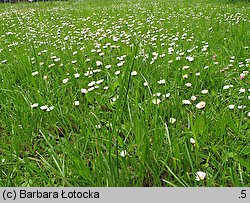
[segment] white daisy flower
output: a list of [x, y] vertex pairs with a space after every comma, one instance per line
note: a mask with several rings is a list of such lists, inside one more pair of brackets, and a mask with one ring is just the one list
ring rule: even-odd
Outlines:
[[65, 84], [70, 80], [67, 78], [65, 78], [65, 80], [64, 78], [62, 82]]
[[169, 122], [173, 124], [174, 123], [176, 122], [176, 119], [174, 118], [170, 118]]
[[167, 98], [170, 97], [170, 93], [166, 93], [168, 94], [162, 95], [163, 98]]
[[88, 85], [88, 87], [91, 87], [95, 85], [97, 83], [95, 81], [91, 81]]
[[199, 102], [196, 106], [196, 108], [201, 109], [203, 109], [205, 107], [206, 103], [205, 101], [203, 101]]
[[194, 61], [194, 57], [188, 56], [187, 55], [186, 59], [191, 62]]
[[155, 104], [159, 105], [161, 102], [161, 100], [157, 98], [158, 99], [154, 99], [151, 101]]
[[209, 91], [205, 89], [200, 92], [203, 94], [207, 94], [208, 92]]
[[32, 76], [38, 75], [38, 71], [34, 71], [36, 72], [32, 72]]
[[190, 83], [186, 83], [185, 86], [190, 87], [193, 85]]
[[235, 105], [229, 105], [228, 108], [230, 109], [234, 109]]
[[190, 138], [190, 143], [194, 145], [195, 143], [195, 142], [194, 138]]
[[121, 71], [120, 72], [119, 70], [115, 72], [115, 75], [119, 75]]
[[159, 92], [154, 94], [153, 95], [153, 96], [157, 96], [157, 97], [161, 96], [161, 93]]
[[79, 101], [74, 101], [74, 105], [77, 106], [79, 106], [80, 102], [79, 104]]
[[199, 181], [204, 180], [206, 176], [206, 173], [202, 171], [198, 171], [196, 174], [196, 180]]
[[122, 65], [126, 62], [123, 61], [119, 63], [117, 63], [118, 68], [119, 67], [124, 66]]
[[35, 108], [39, 106], [39, 104], [37, 103], [35, 103], [31, 105], [31, 108]]
[[102, 79], [97, 81], [96, 80], [96, 84], [100, 84], [103, 83], [104, 80]]
[[194, 101], [197, 99], [196, 96], [191, 96], [191, 100]]
[[101, 129], [101, 125], [99, 124], [94, 126], [98, 129]]
[[105, 67], [106, 69], [110, 69], [111, 67], [111, 65], [106, 65]]
[[54, 106], [51, 106], [47, 108], [46, 111], [48, 111], [48, 112], [53, 110], [54, 108]]
[[82, 88], [81, 91], [82, 94], [85, 94], [89, 91], [86, 89]]
[[45, 111], [46, 109], [47, 111], [48, 107], [47, 105], [43, 105], [45, 106], [41, 106], [40, 109]]
[[188, 74], [184, 74], [182, 77], [186, 79], [188, 78]]
[[159, 84], [165, 84], [166, 83], [165, 79], [163, 79], [156, 82]]
[[191, 104], [190, 100], [182, 100], [182, 103], [185, 104]]
[[116, 102], [118, 98], [119, 97], [113, 97], [112, 100], [112, 102]]
[[101, 66], [103, 63], [100, 61], [96, 61], [96, 65], [99, 66]]
[[136, 76], [137, 75], [137, 71], [132, 71], [131, 74], [131, 76]]
[[244, 88], [240, 88], [239, 92], [242, 93], [244, 93], [246, 90]]
[[185, 70], [189, 69], [190, 66], [183, 66], [183, 68], [181, 69]]
[[79, 73], [75, 73], [74, 76], [75, 78], [79, 78], [80, 76], [80, 74]]
[[126, 150], [122, 150], [119, 155], [122, 157], [125, 157], [127, 154]]
[[96, 69], [92, 71], [94, 72], [92, 73], [97, 73], [102, 71], [100, 69]]
[[240, 78], [241, 80], [245, 78], [246, 74], [242, 73], [241, 75], [240, 73]]
[[230, 86], [228, 85], [226, 85], [222, 88], [225, 90], [230, 88]]
[[91, 87], [86, 91], [90, 92], [94, 90], [95, 88], [96, 87]]

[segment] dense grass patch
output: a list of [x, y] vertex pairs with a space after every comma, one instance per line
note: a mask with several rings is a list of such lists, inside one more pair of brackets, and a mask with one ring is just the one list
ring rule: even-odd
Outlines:
[[250, 186], [250, 157], [250, 89], [249, 82], [250, 54], [250, 8], [248, 3], [233, 4], [205, 1], [185, 1], [109, 0], [101, 1], [79, 1], [2, 4], [0, 10], [0, 165], [0, 186]]

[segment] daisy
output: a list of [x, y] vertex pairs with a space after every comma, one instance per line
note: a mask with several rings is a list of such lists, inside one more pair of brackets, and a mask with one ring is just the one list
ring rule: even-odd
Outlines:
[[137, 75], [137, 71], [132, 71], [131, 74], [131, 76], [136, 76]]
[[206, 90], [202, 90], [201, 93], [203, 94], [207, 94], [208, 92], [208, 90], [204, 89]]
[[158, 96], [157, 97], [161, 96], [161, 93], [159, 92], [156, 93], [152, 95], [154, 96]]
[[48, 111], [48, 112], [53, 110], [54, 108], [54, 106], [51, 106], [47, 108], [46, 111]]
[[32, 76], [38, 75], [38, 71], [34, 71], [36, 72], [32, 72]]
[[90, 92], [94, 90], [95, 88], [96, 87], [91, 87], [86, 91]]
[[39, 104], [37, 103], [35, 103], [31, 105], [31, 108], [35, 108], [39, 106]]
[[100, 84], [103, 83], [104, 80], [102, 79], [97, 81], [96, 80], [96, 84]]
[[119, 70], [115, 72], [115, 75], [119, 75], [121, 71], [120, 72]]
[[116, 102], [118, 98], [119, 97], [113, 97], [112, 100], [112, 102]]
[[172, 94], [168, 93], [164, 95], [162, 95], [163, 98], [167, 98], [171, 96], [170, 95]]
[[163, 79], [156, 82], [159, 84], [165, 84], [166, 83], [165, 79]]
[[182, 103], [185, 104], [190, 104], [192, 103], [188, 100], [183, 100]]
[[203, 109], [205, 107], [206, 103], [205, 101], [202, 101], [200, 102], [195, 106], [199, 109]]
[[88, 87], [91, 87], [95, 85], [97, 83], [95, 81], [91, 81], [88, 85]]
[[189, 66], [183, 66], [183, 68], [181, 69], [185, 70], [189, 69]]
[[186, 59], [191, 62], [194, 61], [194, 57], [188, 56], [187, 55]]
[[157, 98], [158, 99], [154, 99], [151, 101], [155, 104], [159, 105], [161, 102], [161, 100]]
[[74, 101], [74, 105], [77, 106], [79, 106], [79, 101]]
[[173, 124], [174, 123], [176, 122], [176, 119], [174, 118], [170, 118], [169, 122]]
[[191, 100], [194, 101], [197, 99], [196, 96], [191, 96]]
[[43, 105], [45, 106], [41, 106], [40, 109], [45, 111], [46, 109], [47, 111], [48, 107], [47, 105]]
[[190, 138], [190, 143], [194, 145], [195, 143], [195, 142], [194, 138]]
[[186, 74], [182, 76], [183, 78], [187, 79], [188, 78], [188, 74]]
[[117, 63], [118, 68], [119, 67], [124, 66], [122, 65], [126, 62], [123, 61], [119, 63]]
[[244, 88], [240, 88], [239, 92], [242, 93], [244, 93], [246, 90]]
[[67, 78], [65, 78], [65, 80], [64, 78], [62, 82], [65, 84], [67, 83], [69, 79]]
[[79, 73], [75, 73], [74, 76], [75, 78], [79, 78], [80, 76], [80, 74]]
[[85, 94], [89, 91], [86, 89], [82, 88], [81, 91], [82, 94]]
[[225, 90], [230, 88], [230, 86], [228, 85], [226, 85], [222, 88]]
[[240, 78], [241, 80], [244, 79], [245, 75], [246, 74], [240, 74]]
[[101, 129], [101, 125], [99, 124], [94, 126], [98, 129]]
[[206, 173], [201, 171], [198, 171], [196, 174], [196, 179], [197, 181], [204, 180], [206, 176]]
[[96, 65], [99, 66], [101, 66], [103, 63], [100, 61], [96, 61]]
[[100, 69], [96, 69], [92, 71], [94, 72], [92, 73], [98, 73], [102, 71]]
[[122, 157], [125, 157], [127, 153], [126, 150], [122, 150], [119, 155]]
[[110, 69], [111, 67], [111, 65], [106, 65], [105, 67], [106, 69]]

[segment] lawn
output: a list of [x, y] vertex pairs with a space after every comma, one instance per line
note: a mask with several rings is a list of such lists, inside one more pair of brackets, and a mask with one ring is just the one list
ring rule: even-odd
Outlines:
[[243, 2], [232, 3], [228, 1], [202, 0], [191, 1], [179, 0], [86, 0], [76, 1], [0, 4], [0, 186], [137, 186], [177, 187], [220, 186], [228, 187], [250, 186], [250, 15], [250, 3]]

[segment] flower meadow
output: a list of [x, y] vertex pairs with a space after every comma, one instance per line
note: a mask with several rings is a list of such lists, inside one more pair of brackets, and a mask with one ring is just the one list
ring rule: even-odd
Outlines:
[[187, 187], [200, 186], [250, 186], [250, 74], [250, 8], [248, 3], [232, 3], [199, 0], [195, 1], [175, 0], [170, 1], [158, 0], [154, 1], [140, 0], [88, 0], [80, 1], [0, 4], [0, 142], [0, 186], [153, 186], [162, 187], [183, 186]]

